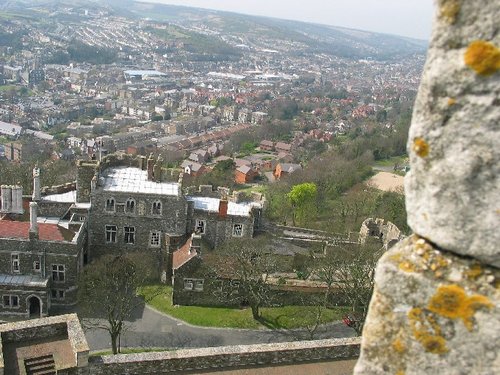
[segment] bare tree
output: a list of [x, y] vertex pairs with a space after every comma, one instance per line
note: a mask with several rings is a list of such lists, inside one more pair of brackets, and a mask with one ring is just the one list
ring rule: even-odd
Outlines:
[[87, 319], [87, 326], [106, 330], [110, 333], [113, 354], [117, 354], [120, 350], [119, 343], [119, 338], [124, 329], [125, 320], [131, 317], [134, 310], [143, 305], [144, 301], [136, 296], [137, 288], [144, 285], [153, 280], [154, 276], [149, 256], [143, 253], [134, 253], [120, 256], [107, 255], [98, 259], [86, 267], [80, 275], [78, 282], [78, 302], [84, 314], [94, 317], [100, 317], [104, 319]]
[[233, 239], [229, 241], [221, 248], [216, 251], [215, 259], [216, 267], [215, 273], [223, 273], [233, 281], [233, 285], [237, 285], [235, 292], [231, 293], [224, 287], [216, 291], [216, 297], [231, 302], [237, 301], [241, 304], [250, 306], [254, 320], [261, 319], [260, 308], [265, 305], [269, 304], [272, 298], [271, 286], [268, 282], [268, 275], [277, 269], [274, 257], [266, 247], [266, 240], [263, 238], [250, 240], [246, 239]]
[[374, 275], [376, 264], [382, 252], [380, 243], [368, 243], [365, 245], [356, 245], [358, 244], [346, 245], [327, 249], [324, 256], [316, 259], [314, 267], [314, 272], [317, 277], [326, 284], [324, 295], [323, 303], [325, 307], [329, 306], [332, 293], [340, 296], [351, 309], [352, 313], [346, 320], [353, 329], [359, 334], [361, 334], [374, 286]]

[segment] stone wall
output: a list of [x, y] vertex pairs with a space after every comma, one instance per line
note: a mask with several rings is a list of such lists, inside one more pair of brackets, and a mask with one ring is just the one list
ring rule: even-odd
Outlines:
[[416, 234], [391, 248], [380, 260], [376, 270], [375, 288], [363, 334], [361, 355], [354, 374], [467, 374], [494, 375], [500, 367], [500, 240], [499, 221], [500, 173], [500, 28], [500, 0], [479, 1], [467, 0], [438, 0], [429, 52], [415, 107], [408, 141], [411, 169], [404, 181], [409, 225]]
[[249, 366], [264, 366], [327, 360], [336, 360], [356, 358], [359, 353], [359, 338], [354, 338], [337, 339], [281, 343], [219, 347], [198, 349], [180, 350], [169, 352], [147, 353], [97, 357], [90, 358], [88, 367], [72, 370], [71, 375], [102, 375], [125, 374], [132, 375], [165, 374], [183, 371], [191, 371], [195, 370], [212, 371]]
[[[135, 193], [115, 193], [111, 194], [97, 189], [92, 195], [92, 206], [89, 216], [90, 257], [94, 258], [110, 252], [115, 253], [122, 251], [154, 251], [159, 249], [151, 247], [150, 236], [152, 231], [158, 231], [162, 233], [161, 238], [160, 248], [165, 249], [163, 238], [165, 234], [181, 236], [186, 234], [187, 210], [187, 203], [184, 197]], [[118, 229], [116, 243], [106, 243], [105, 229], [106, 225], [115, 225]], [[135, 228], [135, 244], [126, 244], [124, 238], [124, 229], [127, 225]], [[135, 202], [135, 212], [125, 212], [124, 207], [128, 198], [133, 198]], [[105, 206], [107, 198], [114, 198], [116, 210], [111, 212], [106, 211]], [[152, 210], [152, 202], [161, 202], [161, 215], [153, 215]]]

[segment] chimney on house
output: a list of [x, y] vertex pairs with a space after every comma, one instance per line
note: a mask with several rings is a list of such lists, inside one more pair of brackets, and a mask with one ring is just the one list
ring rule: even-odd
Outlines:
[[40, 170], [37, 164], [33, 169], [33, 189], [32, 200], [36, 202], [40, 200], [41, 198], [40, 174]]
[[228, 201], [226, 197], [220, 199], [218, 213], [219, 217], [225, 218], [227, 216], [228, 210]]
[[37, 219], [38, 211], [38, 204], [35, 202], [31, 202], [29, 206], [30, 208], [30, 219], [29, 238], [32, 239], [38, 239], [39, 236]]
[[153, 175], [153, 180], [157, 182], [161, 182], [162, 180], [162, 169], [163, 159], [160, 154], [154, 166]]
[[0, 189], [1, 189], [1, 207], [0, 211], [3, 213], [10, 213], [12, 204], [12, 191], [11, 186], [6, 185], [2, 185]]
[[154, 165], [154, 163], [153, 154], [151, 153], [148, 158], [147, 161], [147, 177], [148, 181], [153, 181]]
[[144, 170], [146, 170], [146, 157], [141, 155], [140, 157], [139, 155], [139, 169]]
[[23, 188], [18, 185], [14, 185], [16, 186], [12, 186], [11, 191], [11, 212], [17, 214], [22, 214], [24, 213], [22, 196]]

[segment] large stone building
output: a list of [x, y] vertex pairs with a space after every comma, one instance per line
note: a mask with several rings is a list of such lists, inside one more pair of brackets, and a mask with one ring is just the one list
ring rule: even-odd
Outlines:
[[251, 238], [260, 223], [262, 205], [258, 202], [237, 203], [229, 200], [225, 194], [215, 197], [216, 193], [206, 196], [184, 194], [182, 186], [182, 175], [172, 181], [172, 176], [162, 176], [161, 159], [156, 160], [152, 158], [110, 155], [101, 161], [82, 162], [78, 164], [77, 182], [50, 189], [40, 189], [40, 172], [38, 168], [34, 168], [34, 191], [32, 196], [23, 196], [21, 187], [14, 186], [2, 186], [0, 213], [0, 291], [2, 295], [0, 314], [28, 317], [48, 315], [51, 306], [76, 304], [76, 287], [77, 275], [84, 265], [105, 254], [119, 254], [132, 251], [153, 253], [157, 260], [158, 270], [164, 282], [171, 282], [173, 253], [184, 245], [192, 233], [197, 232], [211, 248], [218, 246], [228, 238], [237, 237]]
[[[86, 209], [69, 198], [75, 194], [48, 194], [42, 198], [40, 193], [39, 170], [35, 167], [34, 176], [35, 192], [32, 197], [22, 196], [22, 187], [12, 186], [2, 186], [1, 191], [0, 224], [0, 292], [1, 296], [0, 315], [9, 315], [23, 317], [38, 317], [48, 315], [50, 308], [76, 303], [76, 278], [84, 263], [87, 244], [87, 230], [85, 214], [80, 215], [78, 212]], [[38, 216], [43, 212], [45, 216]]]

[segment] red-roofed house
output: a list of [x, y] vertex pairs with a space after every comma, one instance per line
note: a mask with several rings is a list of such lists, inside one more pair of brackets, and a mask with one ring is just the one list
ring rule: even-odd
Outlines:
[[[59, 221], [54, 219], [53, 223], [40, 222], [47, 219], [37, 219], [38, 205], [33, 201], [29, 206], [30, 214], [30, 221], [4, 220], [0, 220], [0, 292], [1, 298], [0, 315], [15, 316], [26, 318], [47, 316], [51, 307], [76, 304], [76, 281], [79, 271], [83, 268], [87, 238], [86, 222]], [[41, 200], [40, 204], [52, 204]]]
[[239, 184], [244, 184], [252, 182], [258, 174], [251, 166], [245, 165], [243, 165], [235, 169], [235, 182]]

